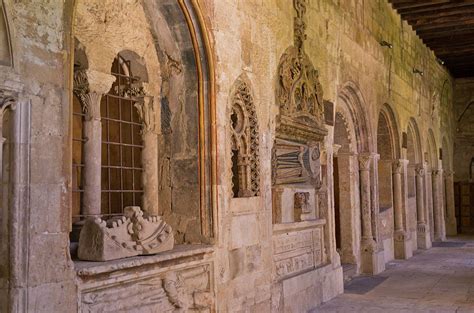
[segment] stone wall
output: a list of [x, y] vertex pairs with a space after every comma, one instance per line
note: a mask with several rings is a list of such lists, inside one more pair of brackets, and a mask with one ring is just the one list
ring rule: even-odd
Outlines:
[[455, 148], [456, 152], [454, 155], [454, 177], [455, 181], [472, 181], [474, 178], [474, 165], [472, 170], [471, 168], [474, 155], [474, 146], [471, 144], [474, 137], [474, 79], [456, 79], [454, 86], [454, 112], [456, 121], [455, 138]]
[[[164, 203], [164, 214], [175, 229], [179, 242], [209, 242], [204, 259], [194, 259], [192, 253], [186, 264], [162, 263], [145, 264], [142, 259], [129, 268], [143, 265], [140, 286], [164, 283], [163, 274], [172, 268], [190, 279], [184, 284], [214, 299], [194, 299], [193, 308], [221, 312], [301, 312], [330, 299], [342, 291], [342, 271], [335, 243], [333, 172], [334, 114], [326, 120], [327, 135], [322, 143], [323, 193], [319, 200], [320, 207], [324, 209], [323, 262], [282, 280], [274, 274], [275, 227], [272, 223], [272, 196], [271, 161], [278, 107], [275, 92], [280, 57], [293, 42], [293, 25], [295, 14], [292, 1], [284, 0], [245, 1], [223, 0], [203, 0], [196, 6], [202, 12], [211, 41], [215, 81], [216, 117], [200, 127], [209, 127], [215, 121], [217, 132], [197, 140], [198, 114], [194, 105], [200, 96], [195, 80], [175, 77], [169, 94], [156, 86], [156, 92], [169, 95], [161, 98], [161, 112], [172, 102], [170, 126], [174, 131], [164, 135], [160, 142], [161, 198]], [[69, 253], [71, 174], [71, 120], [73, 24], [74, 1], [23, 1], [3, 0], [11, 41], [13, 66], [0, 65], [0, 88], [16, 95], [17, 108], [4, 125], [15, 125], [2, 133], [12, 154], [7, 166], [13, 173], [2, 180], [6, 188], [2, 194], [1, 223], [11, 225], [0, 234], [10, 239], [8, 249], [3, 239], [0, 252], [8, 251], [10, 257], [0, 272], [0, 311], [25, 312], [77, 312], [80, 302], [88, 302], [86, 291], [106, 289], [105, 294], [113, 291], [114, 280], [131, 282], [133, 275], [122, 266], [119, 278], [107, 277], [105, 283], [80, 274]], [[305, 50], [319, 74], [325, 101], [334, 104], [334, 111], [353, 112], [356, 105], [347, 110], [342, 108], [346, 90], [351, 90], [367, 123], [355, 122], [350, 132], [355, 154], [377, 155], [377, 126], [381, 107], [392, 108], [394, 138], [401, 138], [410, 121], [416, 124], [421, 139], [417, 148], [432, 168], [441, 167], [438, 152], [444, 141], [448, 147], [442, 153], [452, 153], [453, 133], [452, 78], [385, 0], [363, 1], [307, 1]], [[97, 10], [82, 11], [87, 14], [98, 13], [98, 24], [117, 18], [115, 27], [136, 25], [121, 24], [120, 19], [138, 20], [147, 33], [128, 28], [133, 40], [150, 41], [134, 45], [142, 54], [161, 64], [167, 63], [165, 57], [154, 50], [173, 51], [171, 56], [189, 67], [185, 71], [195, 71], [195, 61], [188, 30], [175, 24], [173, 37], [159, 23], [184, 23], [176, 4], [162, 7], [150, 0], [143, 10], [139, 1], [127, 0], [123, 6], [109, 0], [115, 15], [103, 14], [100, 1], [81, 1], [82, 5], [95, 4]], [[232, 197], [230, 119], [232, 87], [242, 73], [246, 76], [254, 102], [259, 131], [260, 175], [260, 194], [254, 197], [238, 198]], [[379, 217], [377, 164], [370, 169], [371, 212], [359, 212], [360, 194], [354, 193], [352, 219], [356, 260], [360, 259], [361, 216], [372, 215], [373, 236], [378, 247], [388, 246], [382, 263], [394, 258], [393, 223], [395, 210], [387, 210]], [[217, 137], [217, 211], [212, 212], [214, 237], [202, 236], [199, 188], [212, 189], [199, 174], [197, 143], [205, 144], [212, 135]], [[98, 49], [92, 63], [102, 64], [101, 52], [107, 53], [107, 59], [116, 55], [120, 48], [111, 44], [105, 52]], [[81, 39], [100, 45], [101, 34], [94, 29], [81, 29], [86, 36]], [[354, 171], [355, 189], [359, 190], [358, 156], [352, 156], [350, 169]], [[408, 158], [400, 140], [394, 140], [402, 159]], [[0, 25], [0, 43], [5, 42], [5, 27]], [[193, 280], [193, 269], [207, 277]], [[391, 42], [393, 49], [381, 46], [381, 40]], [[426, 139], [433, 133], [431, 151]], [[162, 29], [167, 40], [160, 41], [159, 34]], [[164, 73], [155, 64], [153, 74]], [[414, 74], [413, 68], [423, 71], [424, 75]], [[183, 46], [173, 45], [179, 37]], [[119, 11], [129, 5], [133, 10]]]

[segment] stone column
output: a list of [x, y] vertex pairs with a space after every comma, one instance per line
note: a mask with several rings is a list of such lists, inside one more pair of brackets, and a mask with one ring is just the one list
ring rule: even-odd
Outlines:
[[379, 191], [378, 180], [379, 182], [378, 175], [378, 163], [380, 159], [380, 154], [372, 154], [371, 156], [372, 158], [370, 174], [371, 176], [371, 207], [372, 217], [371, 215], [372, 223], [372, 231], [374, 239], [378, 246], [378, 251], [383, 251], [383, 243], [380, 239], [378, 226], [379, 214]]
[[74, 73], [74, 91], [80, 100], [84, 113], [86, 114], [83, 125], [84, 136], [85, 140], [83, 148], [84, 161], [83, 184], [84, 193], [83, 198], [82, 214], [88, 216], [96, 216], [101, 214], [101, 159], [102, 131], [100, 107], [102, 96], [109, 91], [116, 78], [112, 75], [90, 70], [79, 70]]
[[361, 233], [362, 239], [361, 250], [361, 272], [369, 274], [377, 274], [385, 269], [384, 263], [383, 251], [379, 251], [376, 243], [373, 237], [371, 216], [372, 218], [371, 205], [372, 201], [371, 194], [370, 166], [373, 155], [360, 155], [359, 158], [360, 192], [360, 208], [362, 221], [361, 222]]
[[[412, 250], [410, 236], [406, 229], [406, 223], [404, 223], [404, 209], [406, 209], [406, 201], [405, 197], [407, 196], [406, 192], [403, 192], [403, 187], [406, 186], [406, 168], [407, 160], [394, 160], [392, 176], [393, 186], [393, 203], [395, 227], [394, 232], [394, 241], [395, 259], [409, 259], [412, 255]], [[402, 182], [402, 177], [404, 178]]]
[[159, 215], [158, 200], [158, 164], [157, 160], [158, 152], [158, 136], [156, 124], [156, 112], [152, 96], [144, 96], [142, 100], [135, 103], [142, 126], [141, 134], [143, 141], [142, 160], [143, 172], [142, 176], [143, 186], [143, 210], [150, 215]]
[[426, 224], [425, 208], [424, 201], [424, 191], [423, 193], [424, 185], [424, 180], [425, 168], [421, 165], [415, 168], [416, 178], [416, 198], [417, 220], [417, 239], [418, 247], [422, 249], [429, 249], [431, 246], [431, 241]]
[[434, 236], [435, 240], [445, 241], [446, 237], [445, 238], [444, 224], [444, 215], [442, 209], [442, 189], [441, 187], [442, 169], [437, 169], [432, 171], [432, 188], [433, 192], [432, 196], [433, 200], [434, 228]]
[[454, 194], [454, 183], [453, 178], [454, 172], [447, 170], [444, 172], [445, 184], [445, 189], [446, 201], [445, 199], [447, 216], [446, 217], [446, 231], [447, 235], [452, 236], [457, 235], [457, 224], [455, 215]]

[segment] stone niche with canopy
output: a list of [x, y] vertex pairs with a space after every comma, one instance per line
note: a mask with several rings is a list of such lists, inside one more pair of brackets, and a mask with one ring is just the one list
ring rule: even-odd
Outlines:
[[296, 16], [294, 20], [294, 45], [289, 47], [280, 58], [276, 91], [276, 100], [279, 106], [272, 160], [273, 234], [273, 278], [279, 280], [319, 267], [326, 263], [324, 236], [326, 222], [319, 213], [319, 192], [322, 186], [321, 159], [324, 139], [328, 132], [324, 125], [324, 108], [322, 87], [319, 81], [319, 74], [304, 50], [304, 42], [306, 38], [304, 17], [306, 12], [306, 1], [294, 1]]

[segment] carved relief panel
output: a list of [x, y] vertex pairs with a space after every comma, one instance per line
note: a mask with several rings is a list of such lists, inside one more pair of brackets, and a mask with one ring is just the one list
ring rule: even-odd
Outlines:
[[260, 192], [259, 143], [259, 131], [257, 117], [250, 87], [243, 79], [239, 78], [234, 85], [234, 89], [232, 97], [230, 120], [231, 135], [232, 185], [233, 197], [245, 197], [258, 196]]

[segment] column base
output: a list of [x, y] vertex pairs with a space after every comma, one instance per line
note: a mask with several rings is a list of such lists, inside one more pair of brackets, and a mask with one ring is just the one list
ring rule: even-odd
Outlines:
[[455, 219], [453, 220], [448, 220], [446, 223], [446, 235], [449, 236], [456, 236], [457, 234], [457, 223]]
[[395, 259], [408, 259], [412, 257], [413, 255], [411, 240], [411, 239], [408, 233], [404, 231], [396, 231], [394, 235], [394, 249]]
[[368, 239], [366, 240], [362, 240], [361, 249], [361, 273], [366, 274], [375, 275], [380, 273], [385, 270], [385, 260], [384, 253], [383, 249], [377, 248], [376, 242], [372, 239]]
[[430, 234], [431, 233], [427, 232], [427, 228], [426, 224], [418, 224], [417, 227], [417, 244], [419, 249], [429, 249], [433, 246], [432, 245]]

